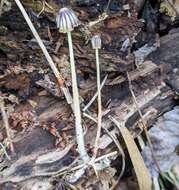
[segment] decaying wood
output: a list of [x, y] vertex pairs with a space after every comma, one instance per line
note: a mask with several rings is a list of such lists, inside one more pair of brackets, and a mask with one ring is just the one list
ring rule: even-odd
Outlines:
[[[26, 179], [41, 175], [56, 172], [66, 166], [70, 164], [75, 159], [71, 156], [73, 155], [70, 149], [70, 145], [60, 152], [56, 150], [52, 149], [52, 143], [49, 138], [47, 133], [41, 129], [32, 129], [32, 131], [26, 134], [24, 134], [24, 138], [19, 139], [14, 146], [17, 146], [19, 150], [15, 152], [17, 152], [17, 157], [12, 160], [12, 162], [8, 162], [7, 168], [4, 168], [6, 165], [1, 166], [2, 170], [0, 178], [1, 182], [5, 182], [9, 181], [18, 182], [22, 181]], [[153, 63], [149, 62], [145, 62], [138, 75], [134, 71], [131, 76], [133, 85], [136, 92], [136, 97], [141, 110], [145, 119], [149, 126], [154, 123], [155, 120], [159, 115], [168, 110], [173, 106], [173, 92], [160, 80], [156, 82], [154, 79], [159, 71], [157, 66]], [[123, 78], [123, 82], [119, 84], [118, 88], [112, 86], [112, 88], [115, 93], [112, 94], [113, 99], [108, 107], [113, 115], [114, 114], [119, 122], [125, 123], [126, 126], [135, 132], [137, 132], [136, 129], [140, 129], [140, 127], [135, 127], [140, 125], [140, 118], [138, 112], [130, 94], [130, 92], [126, 93], [128, 87], [128, 83]], [[106, 143], [107, 139], [102, 136], [101, 139], [101, 146], [100, 144], [101, 151], [105, 152], [107, 147], [113, 142], [110, 140], [107, 142], [109, 143], [104, 145], [103, 139]], [[42, 120], [47, 119], [49, 111], [48, 109], [43, 113], [42, 111], [39, 117]], [[110, 96], [112, 95], [108, 93], [108, 87], [112, 90], [110, 85], [104, 86], [103, 95]], [[44, 157], [49, 155], [58, 154], [45, 163], [42, 162]], [[124, 86], [125, 91], [126, 95], [121, 100], [121, 95], [120, 86]], [[59, 107], [55, 105], [55, 101], [54, 104], [57, 108], [56, 112], [59, 114], [63, 112], [62, 106]], [[86, 136], [86, 141], [92, 145], [94, 144], [90, 137], [88, 138], [88, 133]], [[151, 63], [150, 69], [146, 66]], [[109, 128], [112, 125], [109, 123], [107, 127]], [[54, 115], [50, 111], [51, 117]], [[90, 132], [89, 134], [93, 134], [90, 128]], [[36, 144], [38, 145], [38, 149], [36, 149]], [[34, 150], [33, 150], [29, 147], [34, 147]], [[33, 141], [29, 140], [33, 137]], [[21, 144], [26, 145], [21, 147]], [[114, 132], [117, 133], [116, 128]], [[95, 129], [93, 128], [93, 129], [95, 133]], [[136, 135], [138, 133], [133, 133]], [[44, 139], [49, 139], [48, 141]], [[106, 99], [110, 99], [109, 97]], [[113, 133], [112, 131], [109, 132]], [[50, 149], [46, 148], [49, 147]]]
[[164, 36], [160, 39], [161, 47], [151, 54], [148, 59], [153, 61], [158, 65], [159, 65], [161, 69], [163, 72], [163, 76], [162, 76], [165, 82], [173, 89], [178, 92], [179, 92], [179, 82], [178, 84], [179, 78], [179, 72], [178, 67], [179, 69], [179, 64], [177, 60], [177, 58], [179, 55], [178, 49], [179, 47], [179, 32], [178, 34], [179, 29], [177, 28], [178, 29], [173, 29], [170, 31], [168, 35]]

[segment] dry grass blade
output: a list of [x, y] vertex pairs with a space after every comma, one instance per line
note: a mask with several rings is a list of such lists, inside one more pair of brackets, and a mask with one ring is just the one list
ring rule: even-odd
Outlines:
[[136, 174], [140, 190], [151, 190], [152, 188], [152, 183], [150, 175], [146, 167], [142, 157], [135, 143], [133, 138], [127, 128], [123, 126], [120, 126], [119, 122], [114, 118], [111, 115], [110, 117], [111, 121], [117, 126], [122, 135], [129, 153], [130, 157], [131, 160]]

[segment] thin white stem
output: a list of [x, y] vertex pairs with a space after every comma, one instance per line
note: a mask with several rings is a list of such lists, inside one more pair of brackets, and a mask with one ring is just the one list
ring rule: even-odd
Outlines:
[[[98, 95], [98, 91], [97, 91], [87, 105], [83, 108], [83, 112], [85, 112], [91, 105], [95, 100], [96, 99]], [[108, 75], [106, 75], [102, 82], [100, 86], [100, 91], [101, 91], [107, 79]]]
[[94, 153], [93, 157], [96, 158], [97, 156], [99, 146], [99, 142], [101, 131], [102, 123], [101, 125], [102, 121], [102, 113], [101, 98], [100, 80], [100, 70], [99, 55], [99, 50], [97, 49], [95, 49], [96, 61], [97, 77], [97, 84], [98, 100], [98, 111], [97, 126], [97, 132], [96, 136], [94, 149]]
[[62, 92], [63, 92], [68, 103], [71, 104], [72, 102], [72, 98], [70, 98], [71, 96], [69, 92], [63, 84], [63, 78], [60, 74], [52, 59], [47, 50], [41, 39], [36, 30], [30, 19], [23, 6], [21, 2], [19, 1], [21, 0], [15, 0], [15, 1], [28, 25], [33, 34], [39, 45], [50, 66], [60, 85]]
[[89, 157], [88, 156], [85, 148], [84, 139], [82, 124], [81, 117], [80, 105], [79, 98], [79, 94], [77, 84], [77, 80], [75, 64], [74, 57], [72, 41], [71, 32], [67, 32], [68, 39], [69, 51], [70, 57], [71, 71], [72, 83], [73, 101], [74, 110], [75, 120], [76, 137], [77, 139], [78, 151], [80, 155], [81, 158], [85, 161], [87, 161]]

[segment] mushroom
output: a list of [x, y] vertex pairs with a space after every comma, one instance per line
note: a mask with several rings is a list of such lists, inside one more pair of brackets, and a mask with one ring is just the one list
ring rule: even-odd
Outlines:
[[59, 32], [62, 33], [67, 33], [69, 50], [70, 59], [71, 71], [72, 84], [73, 102], [73, 109], [75, 117], [75, 124], [77, 143], [78, 147], [78, 151], [82, 160], [85, 161], [89, 160], [87, 159], [89, 158], [85, 148], [83, 132], [81, 117], [80, 105], [78, 88], [77, 85], [77, 80], [75, 64], [73, 48], [72, 40], [71, 31], [73, 31], [75, 27], [77, 27], [80, 23], [75, 13], [72, 9], [67, 8], [64, 8], [60, 9], [56, 18], [57, 26], [59, 28]]
[[97, 86], [98, 102], [98, 110], [97, 127], [97, 131], [95, 143], [94, 153], [93, 157], [96, 158], [98, 150], [100, 134], [101, 134], [101, 128], [102, 118], [102, 114], [101, 97], [101, 89], [100, 85], [101, 87], [100, 80], [100, 71], [99, 54], [99, 49], [101, 49], [101, 39], [99, 35], [96, 35], [92, 37], [91, 42], [92, 43], [92, 47], [95, 51], [96, 61], [97, 79]]

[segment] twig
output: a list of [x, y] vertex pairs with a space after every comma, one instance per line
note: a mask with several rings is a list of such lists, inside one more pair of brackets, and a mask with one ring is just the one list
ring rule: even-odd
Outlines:
[[84, 116], [93, 121], [96, 123], [97, 123], [97, 120], [92, 116], [84, 112], [83, 111], [83, 116]]
[[68, 88], [64, 86], [64, 80], [62, 76], [60, 74], [52, 59], [43, 43], [35, 28], [30, 19], [23, 6], [20, 1], [21, 0], [15, 0], [15, 1], [21, 12], [29, 27], [34, 36], [38, 43], [43, 53], [47, 60], [47, 61], [49, 64], [53, 72], [57, 79], [59, 85], [68, 103], [68, 104], [72, 104], [72, 100], [71, 95], [69, 92]]
[[45, 8], [45, 1], [42, 1], [42, 8], [38, 14], [38, 17], [44, 12]]
[[4, 101], [2, 97], [0, 97], [0, 106], [2, 117], [5, 127], [8, 140], [10, 144], [10, 149], [13, 153], [14, 151], [14, 147], [11, 139], [10, 130], [8, 119], [7, 113], [6, 113], [4, 105]]
[[[96, 99], [98, 95], [98, 91], [97, 91], [87, 105], [83, 108], [83, 112], [85, 112], [91, 105], [95, 100]], [[103, 80], [100, 86], [100, 91], [101, 91], [107, 79], [108, 75], [106, 75]]]
[[111, 0], [108, 0], [108, 2], [105, 12], [108, 12], [111, 2]]
[[159, 172], [161, 173], [161, 170], [155, 155], [152, 144], [150, 137], [147, 130], [147, 126], [144, 118], [141, 111], [139, 106], [138, 105], [136, 97], [133, 90], [131, 81], [129, 73], [127, 71], [127, 76], [129, 84], [129, 89], [130, 91], [135, 105], [141, 119], [142, 125], [143, 125], [143, 129], [147, 139], [149, 145], [150, 151], [151, 149], [152, 156], [154, 160], [156, 165]]
[[[50, 172], [38, 174], [37, 173], [36, 177], [45, 176], [51, 176], [55, 177], [64, 175], [64, 174], [78, 170], [82, 168], [86, 168], [87, 167], [87, 163], [83, 163], [77, 166], [75, 166], [71, 168], [72, 167], [67, 167], [55, 172]], [[114, 151], [105, 155], [103, 155], [95, 159], [94, 163], [95, 161], [95, 163], [110, 157], [116, 156], [118, 153], [118, 151]]]
[[5, 146], [0, 142], [0, 145], [5, 155], [8, 160], [12, 160], [11, 159], [6, 150]]

